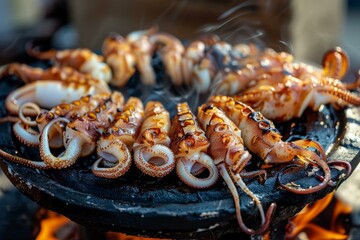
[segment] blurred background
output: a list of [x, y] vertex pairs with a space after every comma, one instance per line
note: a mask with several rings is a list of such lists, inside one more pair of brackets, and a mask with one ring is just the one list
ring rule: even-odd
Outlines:
[[0, 0], [0, 64], [13, 61], [27, 61], [24, 46], [30, 40], [43, 45], [60, 49], [80, 47], [100, 50], [103, 39], [110, 32], [116, 32], [125, 35], [132, 31], [155, 26], [180, 38], [190, 40], [205, 34], [214, 33], [218, 34], [226, 41], [233, 43], [253, 41], [280, 50], [284, 50], [292, 53], [299, 59], [320, 64], [323, 53], [334, 46], [342, 46], [349, 54], [352, 61], [352, 68], [360, 67], [360, 28], [356, 27], [359, 21], [360, 3], [355, 0], [332, 0], [330, 5], [328, 0], [313, 1], [309, 0], [220, 0], [159, 0], [155, 1], [137, 0], [128, 1], [106, 0], [101, 1], [89, 0], [79, 0], [75, 1], [63, 0]]
[[[231, 43], [252, 42], [294, 54], [296, 59], [316, 64], [321, 64], [322, 56], [327, 50], [336, 46], [341, 46], [349, 55], [351, 62], [351, 67], [348, 77], [354, 79], [360, 67], [360, 1], [354, 0], [246, 0], [159, 0], [155, 1], [141, 0], [122, 1], [116, 0], [104, 0], [100, 1], [90, 0], [0, 0], [0, 65], [12, 62], [28, 62], [32, 60], [26, 55], [25, 46], [30, 41], [48, 48], [64, 49], [81, 47], [99, 51], [106, 35], [111, 32], [116, 32], [124, 36], [133, 31], [156, 26], [162, 31], [170, 33], [183, 40], [190, 40], [206, 34], [218, 34], [222, 39]], [[34, 212], [38, 208], [37, 204], [29, 200], [17, 191], [0, 171], [0, 236], [11, 236], [13, 231], [28, 236], [33, 231], [32, 222], [23, 211]], [[356, 171], [341, 187], [339, 193], [356, 209], [360, 209], [358, 201], [360, 176], [360, 171]], [[360, 215], [358, 210], [353, 216], [355, 223], [360, 227]]]

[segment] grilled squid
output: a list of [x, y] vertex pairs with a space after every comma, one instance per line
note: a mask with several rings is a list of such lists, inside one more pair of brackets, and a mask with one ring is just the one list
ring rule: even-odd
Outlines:
[[194, 66], [193, 71], [192, 73], [193, 77], [192, 79], [194, 88], [200, 93], [204, 93], [208, 91], [209, 90], [214, 78], [217, 73], [217, 70], [215, 64], [213, 60], [209, 55], [210, 54], [206, 54], [204, 58], [202, 58], [198, 64]]
[[[110, 93], [109, 87], [98, 80], [94, 78], [85, 76], [75, 72], [73, 75], [62, 74], [62, 70], [56, 69], [54, 71], [50, 70], [33, 69], [29, 67], [21, 65], [19, 65], [18, 74], [23, 80], [31, 82], [23, 86], [12, 91], [7, 97], [5, 101], [5, 106], [10, 114], [17, 114], [20, 106], [28, 101], [38, 105], [40, 108], [50, 109], [59, 104], [73, 101], [85, 95], [99, 93]], [[32, 109], [28, 109], [23, 113], [27, 116], [36, 116], [37, 112]], [[41, 78], [46, 76], [53, 77], [48, 80]], [[57, 72], [55, 74], [51, 73], [55, 71]], [[29, 75], [34, 74], [33, 77]], [[67, 72], [69, 71], [65, 70], [63, 71]]]
[[149, 38], [150, 42], [158, 48], [161, 56], [162, 57], [162, 61], [165, 66], [165, 70], [168, 75], [171, 79], [173, 84], [178, 86], [183, 83], [182, 64], [182, 56], [185, 50], [183, 45], [182, 45], [181, 41], [174, 36], [166, 33], [155, 33]]
[[88, 82], [90, 84], [96, 85], [99, 89], [98, 91], [110, 92], [110, 88], [108, 87], [107, 83], [98, 79], [94, 77], [88, 73], [82, 73], [73, 68], [68, 66], [58, 67], [56, 66], [45, 69], [37, 67], [32, 67], [28, 65], [24, 64], [16, 63], [12, 63], [5, 66], [0, 73], [0, 77], [10, 75], [14, 75], [18, 77], [27, 84], [35, 81], [58, 80], [78, 82], [80, 84], [84, 82]]
[[[319, 78], [311, 76], [305, 79], [301, 79], [291, 76], [284, 76], [282, 83], [270, 84], [263, 83], [249, 89], [234, 97], [237, 100], [254, 107], [254, 109], [261, 112], [266, 117], [272, 120], [281, 121], [286, 121], [296, 117], [300, 117], [307, 108], [310, 108], [315, 111], [318, 111], [321, 105], [330, 104], [337, 109], [342, 108], [349, 105], [360, 106], [360, 96], [350, 92], [346, 87], [352, 87], [354, 86], [344, 84], [339, 80], [327, 77], [319, 77]], [[360, 80], [356, 82], [360, 85]]]
[[126, 39], [119, 35], [114, 33], [110, 33], [104, 41], [102, 47], [102, 51], [105, 58], [106, 63], [109, 65], [112, 70], [113, 74], [113, 78], [111, 82], [114, 86], [121, 87], [125, 85], [131, 76], [135, 73], [135, 69], [136, 61], [134, 54], [133, 54], [131, 45]]
[[[177, 113], [172, 122], [171, 144], [171, 148], [174, 153], [176, 161], [176, 172], [180, 179], [186, 184], [195, 188], [206, 188], [211, 186], [218, 180], [218, 171], [212, 158], [206, 153], [210, 144], [203, 131], [198, 124], [195, 116], [191, 111], [187, 103], [179, 103], [177, 106]], [[205, 178], [200, 178], [196, 176], [206, 169], [208, 170], [208, 176]]]
[[[307, 189], [305, 189], [298, 185], [287, 184], [279, 183], [283, 188], [291, 192], [299, 194], [307, 194], [316, 192], [321, 190], [330, 184], [332, 185], [330, 169], [326, 161], [326, 156], [323, 148], [318, 142], [311, 140], [299, 140], [292, 142], [286, 142], [282, 141], [282, 137], [271, 121], [267, 119], [259, 112], [254, 111], [252, 108], [245, 104], [234, 100], [233, 98], [225, 96], [212, 96], [208, 102], [223, 110], [227, 115], [242, 131], [246, 131], [242, 136], [246, 148], [253, 153], [257, 155], [267, 164], [285, 163], [290, 162], [297, 158], [306, 165], [310, 165], [319, 166], [323, 171], [325, 176], [321, 177], [322, 181], [317, 185]], [[346, 168], [347, 175], [349, 175], [351, 168], [349, 164], [343, 161], [333, 161], [332, 165], [339, 165]], [[319, 153], [319, 155], [309, 149], [310, 148], [315, 148]]]
[[57, 50], [53, 49], [46, 51], [41, 51], [36, 47], [28, 46], [27, 51], [29, 55], [42, 60], [51, 60], [55, 66], [62, 67], [66, 66], [71, 67], [82, 73], [87, 73], [95, 78], [105, 82], [109, 83], [112, 77], [111, 69], [107, 64], [103, 62], [104, 60], [103, 56], [98, 55], [88, 49], [77, 49]]
[[[94, 94], [92, 95], [87, 95], [69, 103], [63, 103], [56, 106], [50, 110], [41, 111], [37, 105], [33, 103], [26, 103], [21, 106], [19, 112], [19, 116], [21, 121], [16, 122], [13, 127], [14, 134], [21, 142], [29, 146], [39, 146], [40, 140], [40, 134], [44, 128], [51, 120], [62, 117], [67, 119], [71, 121], [83, 115], [87, 112], [94, 110], [97, 106], [105, 101], [111, 94]], [[49, 134], [49, 143], [51, 147], [56, 148], [63, 146], [62, 139], [62, 134], [64, 129], [62, 125], [56, 124], [50, 129]], [[26, 119], [23, 112], [25, 108], [31, 108], [35, 110], [39, 113], [34, 121], [30, 121], [27, 117]], [[37, 130], [34, 129], [35, 126]]]
[[[131, 165], [131, 154], [133, 145], [138, 135], [144, 114], [143, 105], [140, 99], [131, 96], [121, 112], [115, 116], [114, 122], [101, 136], [97, 143], [97, 153], [100, 157], [92, 166], [92, 172], [97, 176], [107, 178], [118, 178], [127, 172]], [[110, 167], [103, 167], [99, 166], [105, 161], [105, 165], [110, 165]]]
[[324, 54], [322, 62], [323, 66], [323, 75], [329, 77], [337, 79], [342, 79], [348, 71], [350, 65], [350, 61], [348, 56], [346, 52], [341, 48], [339, 47], [334, 47], [336, 48], [331, 49]]
[[199, 41], [194, 41], [192, 42], [186, 47], [182, 61], [182, 71], [183, 79], [184, 83], [190, 86], [192, 85], [193, 77], [193, 71], [194, 69], [200, 62], [204, 57], [205, 56], [205, 52], [206, 46], [204, 42], [197, 40]]
[[256, 84], [259, 77], [263, 75], [267, 75], [271, 76], [273, 81], [275, 81], [274, 79], [280, 78], [286, 74], [287, 74], [285, 66], [293, 61], [293, 57], [290, 54], [283, 52], [278, 53], [271, 49], [265, 49], [259, 56], [246, 58], [241, 62], [241, 66], [237, 69], [231, 71], [219, 72], [218, 73], [215, 80], [214, 93], [221, 95], [233, 95], [238, 93]]
[[[210, 145], [209, 152], [218, 168], [220, 173], [232, 194], [234, 199], [237, 219], [239, 226], [245, 233], [253, 235], [262, 233], [268, 228], [273, 212], [276, 206], [275, 203], [272, 204], [265, 215], [262, 204], [258, 198], [246, 185], [242, 178], [241, 173], [244, 168], [251, 158], [250, 153], [244, 149], [243, 141], [241, 137], [241, 130], [219, 109], [211, 105], [202, 105], [198, 111], [198, 118], [202, 126], [205, 130], [206, 135], [210, 141]], [[240, 200], [237, 189], [234, 183], [240, 187], [246, 194], [252, 198], [256, 205], [260, 214], [261, 220], [261, 226], [256, 230], [252, 229], [245, 225], [242, 218], [240, 204]]]
[[203, 56], [193, 68], [192, 74], [193, 76], [193, 85], [198, 93], [204, 93], [210, 90], [212, 84], [214, 84], [216, 76], [224, 69], [231, 59], [231, 57], [229, 54], [231, 49], [231, 45], [219, 40], [215, 40], [216, 42], [210, 43]]
[[[63, 117], [54, 119], [47, 124], [41, 133], [40, 144], [40, 156], [43, 161], [52, 168], [59, 169], [68, 167], [75, 163], [78, 158], [86, 156], [92, 153], [95, 149], [96, 143], [102, 132], [104, 132], [110, 125], [116, 113], [122, 110], [123, 104], [123, 98], [122, 94], [118, 92], [114, 92], [103, 104], [101, 104], [92, 111], [88, 112], [84, 115], [71, 121]], [[63, 140], [65, 148], [65, 151], [57, 157], [52, 154], [49, 145], [49, 133], [53, 125], [59, 122], [61, 122], [66, 124]]]
[[152, 56], [154, 52], [154, 48], [149, 39], [152, 34], [157, 31], [155, 28], [151, 28], [143, 31], [135, 31], [130, 33], [126, 36], [126, 40], [130, 45], [135, 58], [136, 65], [137, 69], [140, 73], [140, 77], [143, 84], [148, 85], [154, 85], [156, 82], [156, 78], [154, 69], [152, 67]]
[[[5, 102], [5, 106], [11, 114], [19, 114], [19, 118], [13, 126], [15, 136], [23, 143], [30, 146], [39, 146], [39, 135], [45, 126], [52, 119], [60, 116], [69, 118], [73, 114], [81, 114], [93, 108], [94, 104], [88, 105], [86, 97], [78, 101], [80, 97], [85, 95], [99, 93], [99, 96], [107, 95], [108, 91], [103, 91], [96, 84], [92, 85], [93, 82], [85, 82], [70, 79], [66, 80], [40, 81], [32, 82], [15, 90], [8, 95]], [[62, 142], [59, 133], [62, 133], [63, 129], [62, 125], [56, 124], [55, 128], [49, 130], [49, 144], [53, 147], [58, 147], [62, 146]], [[30, 166], [42, 168], [45, 167], [41, 164], [24, 158], [12, 157], [11, 160]], [[53, 110], [43, 112], [39, 107]], [[32, 121], [28, 117], [32, 117], [37, 116], [36, 121]], [[73, 101], [70, 105], [66, 103]], [[8, 155], [4, 154], [6, 159]], [[89, 103], [93, 103], [92, 99]], [[45, 115], [45, 112], [50, 113]], [[93, 81], [98, 82], [98, 80]]]
[[255, 84], [243, 90], [237, 95], [234, 98], [251, 106], [256, 110], [261, 112], [264, 116], [272, 120], [281, 121], [286, 121], [301, 116], [306, 108], [310, 108], [317, 112], [322, 104], [330, 104], [336, 109], [351, 105], [359, 106], [360, 102], [359, 96], [349, 91], [360, 86], [360, 77], [353, 83], [345, 83], [341, 81], [348, 69], [349, 61], [345, 52], [340, 48], [336, 48], [327, 52], [324, 56], [323, 65], [323, 70], [304, 63], [290, 62], [283, 65], [283, 73], [275, 75], [273, 74], [265, 74], [258, 76]]
[[175, 168], [175, 162], [173, 153], [170, 149], [170, 139], [169, 135], [170, 127], [170, 118], [169, 113], [160, 102], [151, 101], [146, 104], [144, 120], [141, 127], [140, 133], [134, 145], [134, 162], [139, 169], [146, 174], [155, 177], [162, 177], [170, 173]]
[[[67, 104], [64, 103], [56, 106], [52, 109], [48, 111], [41, 111], [37, 105], [32, 103], [25, 103], [20, 107], [19, 112], [20, 120], [17, 120], [13, 126], [14, 135], [19, 139], [20, 142], [32, 147], [36, 147], [40, 145], [40, 136], [44, 129], [50, 122], [59, 118], [67, 119], [69, 121], [75, 120], [87, 112], [91, 111], [97, 106], [105, 101], [111, 94], [95, 94], [86, 96]], [[64, 124], [52, 124], [52, 128], [48, 129], [48, 145], [52, 148], [58, 148], [63, 146], [62, 136], [64, 131]], [[36, 161], [12, 155], [1, 150], [0, 155], [9, 160], [15, 162], [31, 167], [41, 169], [51, 168], [42, 161]], [[30, 108], [39, 112], [35, 121], [30, 120], [23, 115], [23, 109]]]

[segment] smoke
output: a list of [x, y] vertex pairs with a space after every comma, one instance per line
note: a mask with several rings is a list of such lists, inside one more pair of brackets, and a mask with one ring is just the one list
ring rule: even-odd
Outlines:
[[[196, 39], [207, 38], [203, 36], [218, 36], [220, 40], [233, 45], [240, 43], [247, 44], [254, 44], [261, 49], [269, 46], [270, 41], [274, 49], [293, 53], [293, 47], [287, 40], [281, 40], [273, 41], [272, 33], [269, 32], [269, 24], [264, 23], [264, 19], [268, 21], [267, 17], [273, 15], [278, 17], [288, 10], [287, 4], [285, 7], [275, 5], [280, 1], [270, 0], [261, 2], [249, 0], [241, 3], [223, 3], [222, 11], [217, 11], [217, 16], [209, 19], [206, 23], [200, 24], [188, 39], [180, 39], [186, 48], [192, 40]], [[176, 104], [187, 101], [193, 112], [197, 112], [197, 107], [206, 101], [209, 95], [213, 93], [216, 86], [216, 81], [215, 76], [212, 76], [212, 84], [209, 90], [205, 93], [199, 93], [194, 86], [188, 86], [184, 85], [178, 86], [173, 85], [171, 79], [167, 76], [159, 54], [155, 53], [153, 60], [153, 67], [155, 70], [157, 80], [155, 86], [146, 86], [139, 82], [138, 74], [129, 81], [133, 83], [127, 84], [126, 92], [131, 95], [139, 96], [145, 104], [149, 101], [159, 101], [163, 103], [172, 116], [175, 114]], [[197, 8], [196, 4], [203, 6], [204, 2], [198, 3], [194, 3], [187, 1], [171, 1], [165, 9], [155, 18], [150, 23], [151, 26], [159, 26], [159, 31], [167, 31], [161, 27], [166, 26], [170, 22], [175, 28], [182, 27], [183, 16], [188, 14], [192, 16], [190, 12]], [[205, 57], [208, 57], [214, 64], [216, 72], [227, 71], [234, 71], [241, 68], [243, 65], [232, 60], [225, 64], [223, 60], [227, 57], [233, 58], [231, 51], [223, 52], [216, 47], [208, 46], [205, 52]], [[218, 2], [210, 1], [208, 5], [219, 6]], [[178, 37], [175, 33], [177, 29], [172, 29], [168, 32]]]
[[127, 98], [131, 96], [137, 96], [143, 101], [144, 105], [150, 101], [160, 101], [170, 113], [172, 118], [176, 113], [176, 104], [183, 102], [187, 102], [192, 110], [195, 111], [199, 103], [200, 94], [196, 92], [195, 88], [184, 85], [180, 86], [174, 86], [170, 78], [166, 75], [164, 67], [159, 54], [155, 54], [152, 60], [152, 65], [155, 71], [156, 75], [156, 81], [155, 85], [144, 85], [140, 80], [139, 74], [138, 72], [132, 77], [124, 88], [120, 89], [121, 92], [123, 92], [125, 97]]
[[223, 40], [228, 42], [232, 44], [243, 43], [247, 43], [252, 42], [262, 46], [264, 45], [265, 30], [263, 29], [259, 11], [259, 6], [257, 2], [249, 0], [233, 6], [232, 6], [219, 15], [215, 22], [206, 24], [199, 29], [199, 33], [206, 34], [215, 34], [219, 36]]

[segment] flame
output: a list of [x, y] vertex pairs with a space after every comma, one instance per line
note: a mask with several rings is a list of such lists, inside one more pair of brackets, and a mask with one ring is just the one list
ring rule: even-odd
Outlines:
[[[80, 229], [77, 224], [73, 222], [69, 219], [62, 215], [52, 211], [43, 208], [39, 210], [39, 215], [43, 215], [40, 224], [40, 231], [35, 240], [50, 240], [71, 239], [80, 239]], [[121, 233], [111, 232], [105, 233], [105, 239], [110, 240], [161, 240], [156, 238], [149, 238], [133, 236], [128, 235]], [[65, 234], [67, 237], [63, 238]], [[62, 234], [62, 237], [58, 236]]]
[[[345, 204], [334, 197], [334, 191], [322, 199], [315, 202], [315, 203], [307, 205], [301, 212], [297, 214], [294, 218], [290, 220], [285, 238], [285, 239], [289, 240], [294, 239], [301, 239], [322, 240], [327, 239], [340, 240], [344, 240], [348, 238], [347, 230], [345, 226], [344, 227], [344, 222], [341, 216], [350, 214], [352, 210], [351, 206]], [[322, 216], [325, 215], [321, 219], [320, 225], [316, 220]], [[332, 212], [330, 219], [327, 214], [328, 212]], [[333, 207], [333, 202], [335, 202]]]
[[68, 225], [71, 221], [71, 220], [62, 215], [58, 214], [49, 210], [46, 213], [47, 217], [41, 221], [40, 226], [40, 231], [36, 238], [36, 240], [57, 240], [60, 239], [56, 236], [59, 229], [63, 228]]
[[133, 236], [127, 235], [122, 233], [108, 232], [110, 233], [106, 233], [106, 239], [109, 240], [160, 240], [162, 239], [154, 238], [149, 238]]
[[[303, 210], [290, 220], [285, 237], [286, 240], [299, 239], [324, 240], [325, 239], [340, 240], [344, 240], [348, 238], [348, 231], [344, 223], [344, 216], [348, 217], [352, 210], [351, 206], [345, 204], [334, 197], [334, 191], [322, 199], [306, 206]], [[80, 234], [78, 225], [62, 215], [45, 209], [46, 213], [46, 217], [42, 219], [40, 224], [41, 228], [36, 240], [58, 240], [63, 238], [58, 237], [60, 232], [65, 232], [74, 237], [70, 239], [79, 239]], [[149, 238], [126, 235], [127, 234], [112, 232], [105, 233], [105, 239], [110, 240], [159, 240], [156, 238]], [[269, 232], [268, 234], [263, 236], [263, 239], [270, 239]], [[67, 230], [59, 231], [63, 228], [67, 228]], [[329, 212], [331, 217], [328, 216]]]

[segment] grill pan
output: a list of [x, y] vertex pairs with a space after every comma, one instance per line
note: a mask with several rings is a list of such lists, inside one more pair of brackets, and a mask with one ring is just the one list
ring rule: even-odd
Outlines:
[[[100, 231], [115, 231], [130, 234], [154, 237], [189, 238], [216, 238], [227, 233], [236, 233], [240, 231], [236, 221], [233, 199], [221, 177], [215, 186], [205, 190], [192, 189], [181, 182], [174, 172], [165, 177], [157, 179], [144, 175], [133, 164], [129, 172], [119, 179], [112, 180], [95, 177], [91, 172], [90, 167], [97, 157], [93, 155], [85, 158], [80, 158], [71, 168], [60, 170], [36, 170], [2, 159], [0, 161], [1, 168], [13, 184], [24, 194], [34, 201], [49, 209], [60, 213], [86, 227]], [[324, 146], [329, 159], [340, 159], [350, 162], [354, 170], [360, 160], [359, 150], [360, 146], [360, 108], [349, 108], [337, 111], [326, 105], [318, 112], [306, 111], [303, 117], [277, 126], [287, 141], [308, 138], [318, 141]], [[298, 212], [307, 204], [323, 197], [335, 188], [330, 186], [317, 193], [306, 195], [297, 195], [278, 188], [277, 174], [285, 165], [278, 165], [270, 170], [268, 178], [264, 183], [259, 183], [257, 179], [245, 180], [249, 187], [260, 199], [266, 210], [272, 202], [276, 202], [278, 206], [270, 226], [273, 230], [280, 224]], [[13, 135], [10, 123], [0, 124], [0, 148], [9, 153], [34, 160], [40, 159], [38, 149], [24, 146]], [[174, 113], [176, 101], [182, 101], [184, 97], [172, 98], [172, 101], [166, 101], [166, 96], [157, 92], [162, 86], [149, 93], [142, 87], [135, 84], [137, 76], [135, 75], [123, 90], [126, 96], [133, 95], [141, 98], [144, 102], [155, 99], [163, 101], [170, 112]], [[256, 208], [250, 198], [239, 189], [243, 217], [246, 224], [255, 228], [260, 224]], [[4, 77], [0, 82], [0, 118], [7, 115], [3, 102], [9, 92], [24, 84], [15, 77]], [[301, 183], [303, 187], [319, 184], [315, 177], [307, 177], [304, 170], [300, 169], [284, 179]], [[343, 173], [339, 170], [332, 167], [332, 179], [336, 180]], [[196, 100], [190, 96], [192, 106], [201, 103], [201, 97]], [[250, 169], [257, 167], [256, 163], [246, 167]]]

